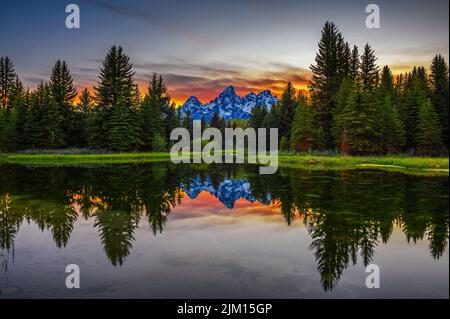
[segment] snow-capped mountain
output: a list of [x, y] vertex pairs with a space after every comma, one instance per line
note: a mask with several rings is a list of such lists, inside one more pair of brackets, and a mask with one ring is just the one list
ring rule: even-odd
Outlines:
[[229, 179], [223, 180], [217, 188], [217, 189], [213, 186], [210, 178], [208, 177], [203, 181], [199, 178], [191, 179], [181, 185], [182, 190], [187, 194], [190, 199], [195, 199], [201, 192], [206, 191], [214, 196], [228, 208], [232, 209], [238, 199], [242, 198], [252, 203], [257, 200], [266, 205], [270, 205], [270, 197], [261, 199], [260, 198], [256, 198], [252, 195], [249, 181], [244, 179], [233, 180]]
[[253, 92], [242, 98], [237, 95], [236, 94], [233, 86], [229, 86], [216, 98], [210, 102], [204, 105], [194, 96], [190, 97], [180, 108], [181, 113], [184, 117], [188, 110], [194, 120], [199, 120], [203, 117], [208, 123], [216, 112], [223, 118], [227, 120], [234, 119], [249, 119], [251, 116], [251, 112], [256, 105], [263, 105], [269, 108], [274, 104], [278, 103], [277, 97], [271, 94], [270, 90], [263, 91], [258, 94], [253, 93]]

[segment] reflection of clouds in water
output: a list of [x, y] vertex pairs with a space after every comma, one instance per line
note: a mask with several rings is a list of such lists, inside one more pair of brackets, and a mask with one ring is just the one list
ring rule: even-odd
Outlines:
[[[182, 199], [181, 204], [174, 208], [169, 216], [169, 221], [193, 219], [193, 223], [198, 223], [197, 228], [203, 228], [218, 225], [224, 225], [238, 223], [245, 221], [262, 221], [279, 223], [282, 228], [286, 227], [280, 209], [279, 204], [273, 203], [266, 205], [256, 201], [252, 203], [244, 199], [240, 199], [236, 201], [233, 209], [226, 208], [214, 195], [202, 191], [195, 199], [191, 199], [187, 196]], [[196, 220], [198, 219], [203, 219], [199, 224]], [[294, 223], [299, 225], [302, 219], [299, 217], [299, 223]]]

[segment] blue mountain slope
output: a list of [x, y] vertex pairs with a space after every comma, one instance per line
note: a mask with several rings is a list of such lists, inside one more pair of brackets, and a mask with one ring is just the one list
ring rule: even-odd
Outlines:
[[210, 102], [203, 105], [196, 97], [192, 96], [180, 107], [181, 113], [184, 117], [189, 110], [192, 119], [199, 120], [203, 117], [208, 123], [214, 114], [214, 113], [218, 113], [222, 118], [227, 120], [236, 119], [249, 119], [251, 116], [251, 112], [256, 105], [263, 105], [269, 108], [274, 104], [278, 103], [277, 97], [272, 95], [269, 89], [258, 94], [253, 93], [253, 92], [242, 98], [237, 95], [233, 87], [229, 86], [216, 98]]

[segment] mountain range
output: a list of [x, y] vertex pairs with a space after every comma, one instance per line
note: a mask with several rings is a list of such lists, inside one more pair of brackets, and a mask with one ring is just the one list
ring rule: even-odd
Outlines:
[[264, 198], [257, 198], [252, 195], [250, 184], [248, 180], [244, 179], [235, 179], [237, 180], [227, 179], [223, 180], [217, 188], [214, 187], [209, 177], [202, 181], [200, 178], [193, 178], [182, 184], [181, 183], [181, 188], [187, 195], [191, 199], [195, 199], [201, 192], [205, 191], [214, 196], [229, 209], [233, 208], [237, 200], [242, 198], [251, 203], [258, 201], [265, 205], [270, 205], [270, 197]]
[[214, 113], [218, 113], [220, 117], [226, 120], [237, 119], [250, 119], [253, 108], [258, 105], [263, 105], [269, 108], [278, 103], [278, 98], [271, 94], [270, 90], [266, 90], [256, 94], [252, 92], [244, 97], [241, 97], [236, 94], [233, 86], [229, 86], [215, 99], [206, 104], [202, 104], [195, 96], [191, 96], [180, 108], [181, 114], [184, 118], [189, 110], [191, 117], [195, 120], [199, 120], [203, 118], [209, 123]]

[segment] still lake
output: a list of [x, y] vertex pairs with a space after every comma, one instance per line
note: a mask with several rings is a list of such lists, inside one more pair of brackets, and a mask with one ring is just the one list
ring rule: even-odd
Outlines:
[[[417, 176], [371, 170], [333, 171], [282, 169], [275, 175], [258, 175], [258, 166], [177, 166], [165, 162], [148, 164], [91, 166], [38, 166], [0, 165], [0, 298], [449, 298], [449, 177]], [[81, 289], [66, 289], [67, 264], [77, 264], [80, 268]], [[366, 288], [366, 267], [374, 263], [380, 268], [380, 289]]]

